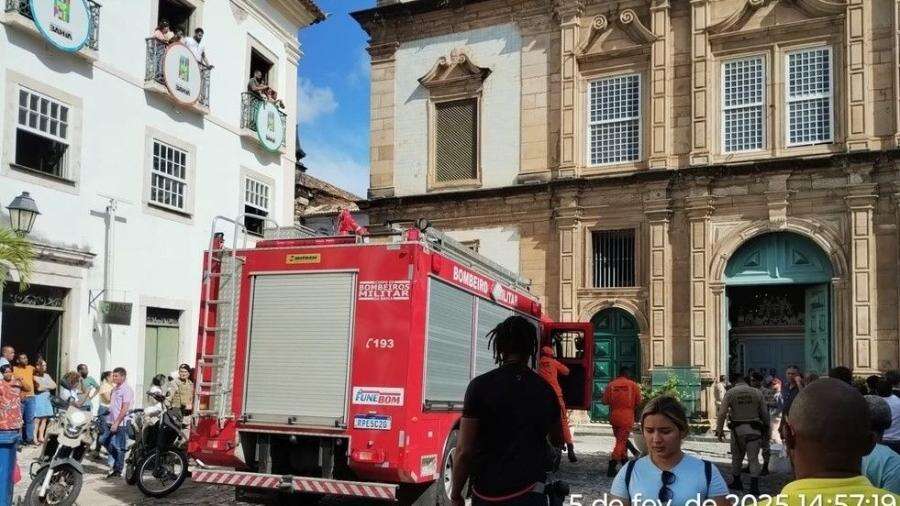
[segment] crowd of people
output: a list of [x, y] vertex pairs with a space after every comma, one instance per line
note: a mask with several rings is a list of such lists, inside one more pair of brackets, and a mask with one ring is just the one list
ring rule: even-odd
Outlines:
[[[52, 417], [72, 408], [96, 414], [99, 428], [91, 448], [91, 456], [96, 459], [101, 459], [101, 449], [106, 449], [108, 469], [107, 477], [121, 476], [127, 445], [127, 426], [129, 413], [135, 406], [135, 390], [127, 383], [127, 371], [121, 367], [102, 372], [99, 383], [92, 377], [86, 364], [79, 364], [75, 370], [63, 374], [58, 383], [48, 373], [46, 361], [38, 355], [31, 365], [26, 353], [17, 354], [12, 346], [3, 346], [0, 350], [0, 372], [4, 380], [0, 383], [0, 442], [9, 441], [17, 446], [41, 445], [46, 441], [48, 427]], [[156, 375], [151, 392], [156, 388], [162, 396], [150, 396], [150, 402], [164, 402], [166, 406], [179, 409], [185, 414], [191, 414], [193, 406], [194, 385], [191, 378], [193, 372], [189, 364], [181, 364], [177, 370], [169, 375]], [[12, 482], [16, 481], [12, 476], [0, 488], [0, 493], [10, 500], [12, 492]], [[13, 450], [11, 460], [6, 468], [17, 469]], [[6, 454], [0, 452], [0, 458], [6, 458]]]
[[[724, 439], [727, 420], [731, 439], [733, 480], [729, 484], [715, 465], [684, 452], [682, 445], [690, 430], [686, 410], [675, 397], [661, 396], [650, 399], [636, 418], [647, 446], [647, 454], [627, 460], [628, 433], [618, 434], [609, 472], [615, 476], [605, 504], [689, 504], [734, 504], [728, 489], [740, 490], [744, 458], [749, 457], [750, 495], [759, 495], [758, 479], [765, 469], [758, 456], [768, 457], [773, 444], [778, 444], [791, 465], [794, 479], [769, 503], [776, 506], [840, 504], [842, 494], [864, 497], [860, 504], [895, 504], [900, 492], [900, 457], [892, 448], [894, 430], [900, 429], [900, 400], [893, 390], [900, 387], [900, 372], [869, 378], [865, 385], [853, 383], [852, 370], [835, 367], [826, 378], [802, 374], [798, 367], [789, 367], [783, 382], [774, 371], [755, 371], [716, 382], [717, 435]], [[467, 388], [454, 458], [450, 495], [452, 504], [461, 505], [470, 497], [473, 505], [537, 505], [562, 504], [558, 484], [547, 482], [560, 448], [571, 449], [563, 427], [565, 420], [555, 376], [569, 372], [551, 362], [553, 349], [540, 349], [537, 333], [524, 317], [512, 316], [488, 334], [497, 368], [473, 379]], [[641, 402], [639, 390], [625, 369], [604, 391], [604, 402], [610, 404], [618, 427], [634, 421], [634, 408]], [[539, 353], [541, 366], [535, 373]]]

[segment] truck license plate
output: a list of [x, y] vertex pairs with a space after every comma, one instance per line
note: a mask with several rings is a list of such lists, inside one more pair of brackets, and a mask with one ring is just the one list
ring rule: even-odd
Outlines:
[[380, 415], [357, 415], [354, 419], [354, 428], [358, 429], [381, 430], [391, 430], [391, 420], [390, 416]]

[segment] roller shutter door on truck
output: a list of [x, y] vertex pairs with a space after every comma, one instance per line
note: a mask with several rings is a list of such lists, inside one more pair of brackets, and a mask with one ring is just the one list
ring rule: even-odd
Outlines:
[[345, 423], [350, 344], [353, 328], [355, 273], [294, 273], [254, 276], [253, 283], [245, 405], [245, 413], [254, 422], [285, 423], [334, 427]]
[[474, 296], [450, 285], [432, 278], [429, 289], [426, 363], [425, 372], [425, 403], [461, 403], [471, 376]]

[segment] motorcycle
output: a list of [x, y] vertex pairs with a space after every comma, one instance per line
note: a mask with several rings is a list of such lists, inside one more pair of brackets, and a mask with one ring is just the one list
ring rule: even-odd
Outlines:
[[67, 506], [74, 504], [82, 488], [84, 472], [81, 463], [99, 429], [97, 420], [92, 418], [91, 413], [70, 405], [66, 410], [53, 417], [46, 431], [46, 438], [39, 458], [32, 463], [29, 472], [33, 480], [27, 490], [24, 502], [26, 506], [49, 504]]
[[131, 447], [126, 460], [125, 478], [127, 483], [136, 485], [144, 495], [157, 498], [163, 497], [177, 490], [188, 476], [188, 459], [185, 451], [187, 440], [185, 436], [181, 410], [165, 406], [165, 397], [156, 393], [149, 393], [161, 402], [159, 406], [149, 408], [133, 418], [129, 426], [129, 435], [135, 442]]

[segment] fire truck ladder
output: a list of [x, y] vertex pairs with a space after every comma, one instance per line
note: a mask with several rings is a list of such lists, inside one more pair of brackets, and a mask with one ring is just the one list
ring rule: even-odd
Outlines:
[[416, 227], [420, 230], [428, 244], [433, 250], [438, 251], [463, 265], [483, 274], [502, 281], [511, 287], [517, 288], [529, 292], [531, 288], [531, 280], [512, 271], [476, 252], [433, 227], [427, 219], [421, 218], [416, 221]]
[[[237, 253], [247, 248], [248, 232], [244, 222], [247, 217], [263, 221], [264, 225], [272, 224], [277, 235], [280, 230], [276, 222], [267, 217], [246, 213], [234, 219], [216, 215], [212, 222], [210, 243], [204, 266], [203, 277], [203, 303], [200, 313], [200, 354], [197, 361], [196, 385], [193, 406], [200, 408], [200, 397], [209, 397], [210, 403], [206, 409], [196, 409], [198, 415], [215, 416], [221, 420], [232, 416], [231, 396], [234, 373], [233, 366], [236, 344], [238, 301], [241, 291], [242, 267], [246, 259]], [[232, 248], [225, 247], [224, 234], [217, 231], [219, 225], [232, 227]], [[296, 224], [291, 231], [303, 235], [316, 235], [313, 230]], [[209, 339], [213, 339], [211, 351], [209, 345]]]

